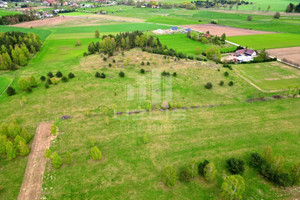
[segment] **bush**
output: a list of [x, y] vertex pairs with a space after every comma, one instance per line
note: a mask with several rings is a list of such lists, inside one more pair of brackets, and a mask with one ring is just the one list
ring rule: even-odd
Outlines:
[[18, 85], [21, 90], [25, 90], [30, 87], [30, 83], [28, 79], [26, 78], [20, 78], [18, 81]]
[[52, 156], [52, 163], [53, 167], [57, 169], [61, 167], [63, 163], [63, 161], [61, 157], [56, 153], [58, 152], [54, 152]]
[[113, 61], [114, 64], [116, 62], [114, 58]]
[[32, 92], [32, 88], [30, 87], [29, 87], [25, 89], [25, 92], [30, 93]]
[[196, 161], [193, 161], [188, 165], [187, 169], [190, 175], [191, 178], [196, 177], [196, 176], [198, 173], [198, 169]]
[[105, 57], [103, 57], [103, 61], [107, 61], [107, 58]]
[[252, 15], [249, 15], [247, 18], [248, 21], [252, 21]]
[[144, 74], [145, 72], [145, 70], [144, 69], [140, 69], [140, 73]]
[[205, 160], [204, 161], [199, 163], [198, 168], [198, 172], [200, 175], [204, 175], [204, 168], [207, 167], [205, 166], [209, 164], [209, 161]]
[[56, 135], [58, 131], [58, 127], [54, 124], [52, 124], [51, 127], [51, 133], [54, 137]]
[[233, 86], [234, 85], [233, 81], [231, 81], [227, 84], [230, 86]]
[[273, 17], [275, 19], [279, 19], [280, 17], [280, 13], [278, 12], [276, 12]]
[[226, 70], [226, 72], [224, 72], [224, 76], [226, 77], [230, 75], [229, 74]]
[[245, 182], [242, 176], [238, 175], [236, 175], [226, 176], [221, 187], [222, 189], [222, 194], [225, 199], [231, 200], [238, 199], [242, 199], [242, 197], [245, 191]]
[[100, 78], [100, 73], [98, 72], [96, 72], [95, 75], [96, 78]]
[[295, 185], [300, 185], [300, 162], [297, 164], [293, 164], [295, 165], [291, 166], [289, 171], [292, 178], [292, 184]]
[[141, 64], [143, 67], [145, 65], [144, 61], [142, 61]]
[[18, 145], [19, 153], [21, 156], [25, 156], [29, 154], [29, 150], [25, 142], [21, 141], [20, 141]]
[[218, 21], [216, 20], [211, 20], [211, 22], [209, 23], [214, 24], [218, 24]]
[[50, 79], [47, 79], [46, 84], [51, 85], [52, 83]]
[[120, 77], [125, 77], [125, 74], [122, 70], [119, 74]]
[[228, 170], [233, 174], [241, 174], [243, 173], [245, 169], [244, 166], [244, 162], [241, 160], [235, 158], [231, 158], [227, 160], [226, 161]]
[[56, 77], [52, 77], [50, 80], [53, 85], [57, 85], [58, 83], [58, 81]]
[[47, 90], [49, 88], [49, 84], [47, 83], [44, 85]]
[[6, 154], [8, 159], [11, 160], [15, 158], [16, 158], [17, 154], [16, 150], [13, 145], [11, 141], [8, 141], [6, 144]]
[[76, 76], [72, 73], [69, 73], [68, 76], [68, 78], [72, 79], [73, 78]]
[[170, 73], [165, 71], [163, 71], [161, 75], [165, 77], [168, 76], [170, 76]]
[[63, 76], [61, 80], [63, 81], [61, 82], [68, 82], [68, 80], [66, 76]]
[[213, 86], [211, 82], [207, 82], [204, 87], [207, 89], [211, 89]]
[[150, 65], [150, 62], [148, 60], [147, 65]]
[[55, 76], [51, 73], [53, 72], [49, 72], [48, 71], [47, 75], [50, 79], [51, 78]]
[[101, 156], [101, 152], [95, 145], [91, 150], [90, 155], [91, 153], [91, 158], [94, 160], [100, 160], [102, 155]]
[[56, 78], [57, 77], [59, 78], [63, 76], [61, 72], [59, 70], [56, 74]]
[[261, 166], [263, 162], [263, 158], [261, 157], [259, 153], [252, 153], [250, 156], [250, 164], [249, 162], [250, 166], [251, 166], [256, 169], [259, 170], [260, 170], [260, 166]]
[[214, 163], [210, 163], [206, 165], [203, 171], [204, 171], [204, 176], [207, 181], [212, 182], [215, 178], [217, 171], [215, 167]]
[[220, 81], [219, 84], [221, 86], [225, 85], [224, 84], [224, 81]]
[[67, 152], [65, 155], [64, 160], [65, 158], [65, 163], [69, 165], [73, 162], [73, 160], [70, 152]]
[[190, 182], [191, 177], [192, 178], [187, 168], [185, 167], [183, 168], [182, 168], [179, 174], [179, 180], [182, 182]]
[[100, 76], [100, 78], [105, 79], [106, 77], [107, 76], [103, 73], [101, 73]]
[[89, 140], [89, 146], [92, 147], [96, 144], [96, 141], [94, 136], [91, 136]]
[[22, 130], [20, 134], [21, 137], [25, 139], [26, 143], [29, 143], [30, 139], [31, 141], [32, 135], [25, 129], [27, 128], [22, 128]]
[[108, 66], [111, 67], [112, 67], [112, 64], [110, 62]]
[[41, 81], [45, 81], [46, 79], [46, 77], [45, 76], [41, 76], [40, 79]]
[[50, 159], [52, 154], [52, 152], [48, 147], [45, 152], [45, 158], [46, 158]]
[[232, 66], [226, 63], [224, 64], [223, 65], [224, 68], [228, 68], [228, 69], [232, 70]]
[[169, 166], [165, 168], [163, 172], [163, 182], [164, 182], [166, 186], [171, 187], [169, 186], [173, 186], [175, 185], [177, 180], [178, 180], [178, 177], [176, 171], [170, 166]]
[[17, 94], [16, 93], [14, 88], [10, 86], [9, 86], [6, 91], [7, 95], [10, 96]]

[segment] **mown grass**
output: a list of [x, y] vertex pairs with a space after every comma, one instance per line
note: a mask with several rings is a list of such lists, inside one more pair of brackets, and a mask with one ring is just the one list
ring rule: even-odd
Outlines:
[[148, 22], [164, 24], [175, 25], [180, 25], [195, 24], [199, 24], [201, 23], [194, 20], [188, 20], [179, 18], [171, 17], [162, 16], [158, 16], [156, 17], [151, 18], [145, 21]]
[[208, 48], [214, 46], [221, 49], [222, 50], [228, 50], [230, 49], [235, 50], [236, 48], [237, 47], [227, 44], [222, 47], [218, 45], [206, 44], [204, 44], [200, 42], [195, 41], [186, 37], [186, 34], [175, 34], [173, 35], [158, 35], [159, 40], [160, 38], [161, 43], [165, 45], [169, 48], [171, 48], [179, 52], [190, 54], [196, 54], [196, 48], [200, 48], [198, 49], [202, 52], [206, 50]]
[[282, 64], [277, 62], [273, 62], [271, 63], [248, 64], [238, 65], [234, 68], [239, 71], [242, 75], [262, 89], [265, 90], [270, 90], [289, 89], [300, 88], [300, 72], [296, 69]]
[[16, 11], [11, 11], [0, 9], [0, 17], [10, 15], [20, 14], [20, 12]]
[[300, 34], [289, 34], [283, 33], [281, 34], [266, 34], [256, 35], [240, 36], [236, 36], [228, 37], [227, 40], [238, 44], [245, 47], [252, 48], [257, 50], [278, 48], [289, 47], [299, 46], [300, 44]]
[[31, 28], [33, 29], [27, 28], [21, 28], [17, 27], [9, 26], [0, 25], [0, 32], [17, 31], [23, 32], [26, 33], [34, 33], [39, 35], [41, 39], [42, 40], [44, 41], [51, 33], [51, 31], [42, 29]]
[[1, 95], [3, 91], [7, 88], [8, 84], [11, 82], [12, 78], [10, 77], [4, 76], [0, 76], [0, 95]]

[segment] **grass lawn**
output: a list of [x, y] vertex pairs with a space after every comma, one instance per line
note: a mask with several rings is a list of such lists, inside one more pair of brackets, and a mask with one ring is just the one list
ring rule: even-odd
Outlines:
[[1, 9], [0, 10], [0, 17], [4, 16], [17, 14], [21, 14], [21, 12], [15, 11], [9, 11]]
[[[181, 52], [189, 54], [195, 54], [196, 47], [197, 49], [198, 47], [201, 51], [205, 51], [208, 47], [214, 46], [210, 44], [204, 44], [200, 42], [195, 41], [186, 37], [186, 34], [174, 34], [172, 35], [158, 35], [159, 40], [160, 38], [161, 43], [165, 45], [169, 48], [171, 48], [179, 52]], [[228, 44], [227, 44], [220, 50], [228, 50], [232, 48], [232, 49], [236, 49], [236, 47]], [[220, 46], [216, 46], [219, 48], [220, 48]]]
[[34, 33], [39, 35], [41, 39], [42, 40], [44, 41], [51, 33], [51, 31], [42, 29], [38, 29], [34, 28], [33, 29], [27, 28], [22, 28], [10, 26], [0, 25], [0, 32], [17, 31], [23, 32], [26, 33]]
[[172, 17], [158, 16], [156, 17], [151, 18], [145, 21], [148, 22], [164, 24], [175, 25], [180, 25], [195, 24], [199, 24], [201, 23], [194, 20], [191, 20], [179, 18]]
[[3, 91], [7, 88], [8, 84], [11, 82], [12, 78], [10, 77], [4, 76], [0, 76], [0, 95], [1, 95]]
[[296, 69], [282, 64], [278, 62], [273, 62], [271, 63], [248, 64], [234, 66], [236, 67], [234, 68], [239, 71], [241, 74], [243, 76], [252, 82], [259, 87], [264, 90], [276, 90], [293, 88], [300, 87], [300, 71]]
[[264, 34], [258, 35], [238, 36], [228, 37], [227, 40], [249, 48], [252, 48], [257, 50], [278, 48], [289, 47], [299, 46], [300, 44], [300, 34], [289, 34], [283, 33], [281, 34]]

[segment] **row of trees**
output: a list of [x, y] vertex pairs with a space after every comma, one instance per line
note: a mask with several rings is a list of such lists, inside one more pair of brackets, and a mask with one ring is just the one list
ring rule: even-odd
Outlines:
[[300, 3], [296, 6], [292, 3], [288, 4], [288, 5], [286, 9], [286, 12], [289, 13], [294, 13], [292, 12], [299, 13], [300, 13]]
[[15, 14], [17, 15], [10, 15], [2, 16], [0, 19], [0, 25], [10, 25], [19, 23], [23, 22], [32, 21], [37, 19], [37, 17], [33, 15], [19, 14]]
[[17, 157], [17, 155], [25, 156], [25, 155], [29, 154], [29, 150], [27, 146], [27, 142], [28, 144], [33, 136], [24, 128], [20, 127], [20, 126], [14, 118], [9, 124], [3, 123], [1, 124], [0, 129], [0, 155], [4, 155], [5, 156], [10, 160], [11, 160]]
[[221, 36], [221, 37], [211, 35], [208, 30], [206, 33], [202, 33], [190, 32], [187, 33], [187, 37], [193, 40], [198, 41], [204, 44], [211, 43], [218, 45], [225, 44], [226, 36], [226, 35], [224, 32]]
[[7, 32], [3, 33], [0, 33], [0, 70], [15, 69], [17, 65], [22, 66], [26, 66], [31, 56], [32, 55], [39, 51], [41, 46], [41, 41], [39, 36], [35, 34], [31, 33], [25, 34], [27, 33], [17, 32]]

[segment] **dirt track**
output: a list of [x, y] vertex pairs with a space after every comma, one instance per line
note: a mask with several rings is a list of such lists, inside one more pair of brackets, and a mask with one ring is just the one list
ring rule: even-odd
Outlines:
[[300, 66], [300, 47], [289, 47], [291, 48], [287, 48], [271, 49], [266, 51], [271, 55], [271, 56], [276, 57], [282, 60], [287, 60], [289, 62], [293, 64], [299, 64]]
[[29, 157], [25, 173], [20, 191], [18, 198], [18, 200], [39, 200], [41, 192], [43, 180], [43, 176], [47, 160], [44, 156], [46, 148], [49, 148], [50, 142], [52, 138], [50, 133], [51, 123], [45, 122], [41, 122], [36, 131], [36, 132]]
[[183, 27], [190, 28], [194, 30], [200, 31], [203, 32], [209, 31], [211, 35], [216, 35], [221, 36], [224, 32], [226, 35], [227, 36], [234, 36], [247, 35], [266, 34], [274, 33], [272, 32], [260, 31], [244, 29], [231, 27], [224, 26], [212, 24], [202, 24], [200, 25], [183, 25]]
[[49, 18], [37, 20], [26, 22], [24, 22], [17, 24], [11, 26], [26, 28], [35, 27], [45, 26], [54, 25], [56, 25], [67, 21], [74, 20], [74, 17], [64, 17], [61, 16], [57, 17]]

